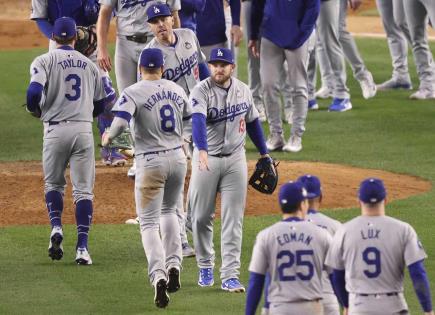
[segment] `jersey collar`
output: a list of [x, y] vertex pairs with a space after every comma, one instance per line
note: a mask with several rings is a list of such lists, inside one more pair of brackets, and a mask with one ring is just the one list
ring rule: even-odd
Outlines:
[[58, 49], [67, 50], [74, 50], [74, 48], [68, 45], [64, 45], [59, 47], [58, 48]]
[[170, 44], [170, 47], [176, 48], [174, 47], [177, 45], [178, 41], [178, 37], [175, 32], [173, 34], [175, 38], [175, 42], [172, 44]]
[[303, 221], [302, 219], [295, 217], [290, 217], [286, 219], [281, 220], [284, 222], [298, 222]]

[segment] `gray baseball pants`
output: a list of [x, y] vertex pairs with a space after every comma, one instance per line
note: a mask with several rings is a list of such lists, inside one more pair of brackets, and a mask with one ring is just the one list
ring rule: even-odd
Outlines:
[[182, 250], [180, 236], [180, 229], [176, 212], [177, 203], [182, 190], [184, 187], [184, 182], [186, 171], [186, 158], [182, 149], [178, 149], [172, 151], [146, 155], [139, 155], [135, 157], [136, 161], [135, 191], [136, 211], [139, 218], [140, 230], [143, 246], [148, 263], [148, 272], [152, 285], [161, 279], [167, 279], [167, 269], [174, 267], [181, 269], [182, 257]]
[[404, 297], [403, 293], [399, 293], [398, 295], [394, 296], [387, 296], [386, 294], [375, 296], [374, 294], [369, 296], [363, 296], [351, 293], [349, 296], [349, 315], [405, 315], [409, 314], [407, 304]]
[[387, 36], [387, 40], [392, 61], [393, 71], [392, 78], [406, 82], [411, 82], [408, 67], [408, 62], [407, 58], [408, 52], [407, 40], [411, 44], [411, 39], [405, 15], [403, 4], [403, 0], [377, 0], [376, 3], [382, 19], [383, 26]]
[[323, 308], [320, 300], [316, 301], [305, 301], [286, 303], [271, 303], [269, 309], [269, 315], [287, 315], [291, 314], [306, 315], [324, 315]]
[[323, 308], [324, 315], [340, 315], [340, 307], [337, 298], [334, 293], [323, 293], [322, 296], [322, 301], [321, 301]]
[[45, 193], [52, 191], [57, 191], [63, 194], [66, 184], [65, 173], [68, 163], [70, 164], [70, 176], [72, 184], [72, 190], [73, 198], [75, 203], [81, 200], [93, 200], [93, 190], [95, 178], [95, 169], [94, 142], [92, 130], [92, 123], [88, 122], [62, 122], [56, 125], [47, 125], [44, 131], [43, 148], [43, 152], [42, 156], [43, 160], [44, 186]]
[[272, 42], [265, 38], [261, 38], [260, 61], [260, 72], [262, 85], [264, 93], [264, 100], [270, 131], [272, 133], [279, 134], [283, 134], [279, 95], [279, 86], [280, 76], [275, 75], [281, 71], [285, 60], [287, 61], [288, 71], [288, 75], [293, 104], [293, 122], [291, 130], [291, 134], [301, 137], [305, 129], [305, 124], [308, 107], [307, 84], [307, 71], [310, 41], [309, 39], [300, 47], [294, 50], [290, 50], [279, 47]]
[[432, 54], [429, 48], [426, 29], [429, 17], [434, 24], [435, 18], [435, 0], [403, 0], [406, 18], [412, 42], [412, 47], [415, 61], [420, 82], [420, 88], [424, 88], [435, 92], [435, 67]]
[[189, 189], [189, 201], [191, 209], [193, 236], [197, 262], [199, 268], [214, 268], [215, 260], [215, 254], [213, 242], [213, 223], [215, 212], [215, 207], [217, 192], [221, 193], [221, 250], [222, 264], [220, 270], [220, 276], [223, 282], [232, 278], [239, 278], [241, 264], [240, 260], [241, 252], [243, 219], [246, 201], [248, 175], [246, 158], [244, 148], [227, 157], [218, 157], [208, 156], [209, 171], [199, 171], [198, 166], [198, 150], [194, 149], [192, 160], [192, 171]]

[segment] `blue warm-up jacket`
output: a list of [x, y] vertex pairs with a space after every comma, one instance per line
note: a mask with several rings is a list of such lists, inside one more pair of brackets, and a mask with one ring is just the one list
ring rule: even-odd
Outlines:
[[266, 38], [279, 47], [292, 50], [298, 48], [303, 45], [313, 32], [320, 9], [320, 0], [252, 0], [251, 25], [251, 40], [258, 40], [260, 36]]

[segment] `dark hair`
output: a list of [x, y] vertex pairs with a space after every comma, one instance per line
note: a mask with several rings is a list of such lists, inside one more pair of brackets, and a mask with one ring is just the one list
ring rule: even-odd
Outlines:
[[281, 204], [281, 209], [283, 213], [285, 213], [289, 214], [297, 212], [301, 207], [301, 205], [303, 201], [300, 202], [296, 204], [290, 205], [292, 204]]
[[153, 68], [147, 68], [143, 66], [140, 66], [141, 70], [142, 71], [143, 71], [148, 74], [156, 74], [160, 73], [161, 69], [161, 67]]
[[76, 39], [76, 35], [73, 36], [69, 38], [62, 38], [57, 36], [53, 36], [53, 40], [57, 43], [61, 45], [68, 45], [72, 44], [75, 39]]

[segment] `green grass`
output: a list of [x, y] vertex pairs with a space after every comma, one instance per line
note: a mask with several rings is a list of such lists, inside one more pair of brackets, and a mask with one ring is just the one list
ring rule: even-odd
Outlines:
[[[73, 262], [74, 257], [75, 227], [68, 225], [65, 229], [65, 258], [59, 262], [51, 262], [47, 256], [48, 226], [5, 227], [0, 229], [0, 314], [155, 314], [159, 313], [176, 314], [242, 314], [246, 295], [226, 294], [219, 289], [219, 280], [213, 288], [202, 289], [197, 286], [197, 269], [193, 259], [185, 259], [182, 277], [182, 290], [173, 296], [169, 308], [162, 312], [153, 306], [153, 292], [146, 276], [146, 262], [137, 227], [121, 225], [94, 225], [90, 238], [90, 248], [95, 265], [88, 267], [78, 267]], [[304, 150], [297, 154], [275, 153], [275, 157], [281, 160], [316, 161], [344, 164], [409, 174], [426, 178], [434, 184], [435, 178], [435, 101], [416, 102], [407, 99], [409, 92], [397, 92], [381, 93], [374, 99], [366, 101], [362, 98], [358, 84], [349, 72], [349, 86], [352, 92], [353, 111], [338, 114], [326, 112], [328, 101], [320, 101], [321, 110], [309, 113], [306, 132], [303, 140]], [[35, 49], [26, 51], [2, 52], [0, 56], [0, 81], [2, 85], [0, 96], [0, 140], [1, 146], [0, 161], [41, 160], [42, 134], [41, 123], [27, 114], [20, 105], [24, 103], [30, 61], [45, 50]], [[404, 200], [394, 202], [388, 206], [388, 214], [411, 223], [417, 231], [430, 257], [435, 255], [435, 241], [432, 229], [435, 209], [435, 194], [432, 190], [427, 193]], [[378, 83], [388, 79], [391, 74], [391, 63], [386, 43], [382, 40], [359, 39], [358, 45], [368, 67]], [[279, 216], [245, 217], [242, 259], [241, 280], [246, 284], [248, 275], [247, 268], [254, 239], [258, 231], [278, 220]], [[347, 209], [340, 211], [326, 210], [327, 214], [343, 222], [359, 214], [357, 209]], [[406, 279], [406, 296], [412, 313], [421, 312], [410, 282]], [[429, 258], [426, 264], [432, 287], [435, 291], [435, 261]], [[239, 64], [240, 78], [246, 81], [246, 55], [242, 49]], [[219, 266], [219, 234], [215, 233], [215, 247], [217, 251], [217, 269]], [[256, 158], [256, 154], [251, 142], [247, 146], [249, 158]], [[410, 63], [414, 87], [418, 86], [412, 59]], [[215, 231], [219, 231], [219, 219], [215, 226]], [[6, 215], [8, 209], [1, 209], [2, 215]], [[40, 215], [46, 215], [43, 208]]]

